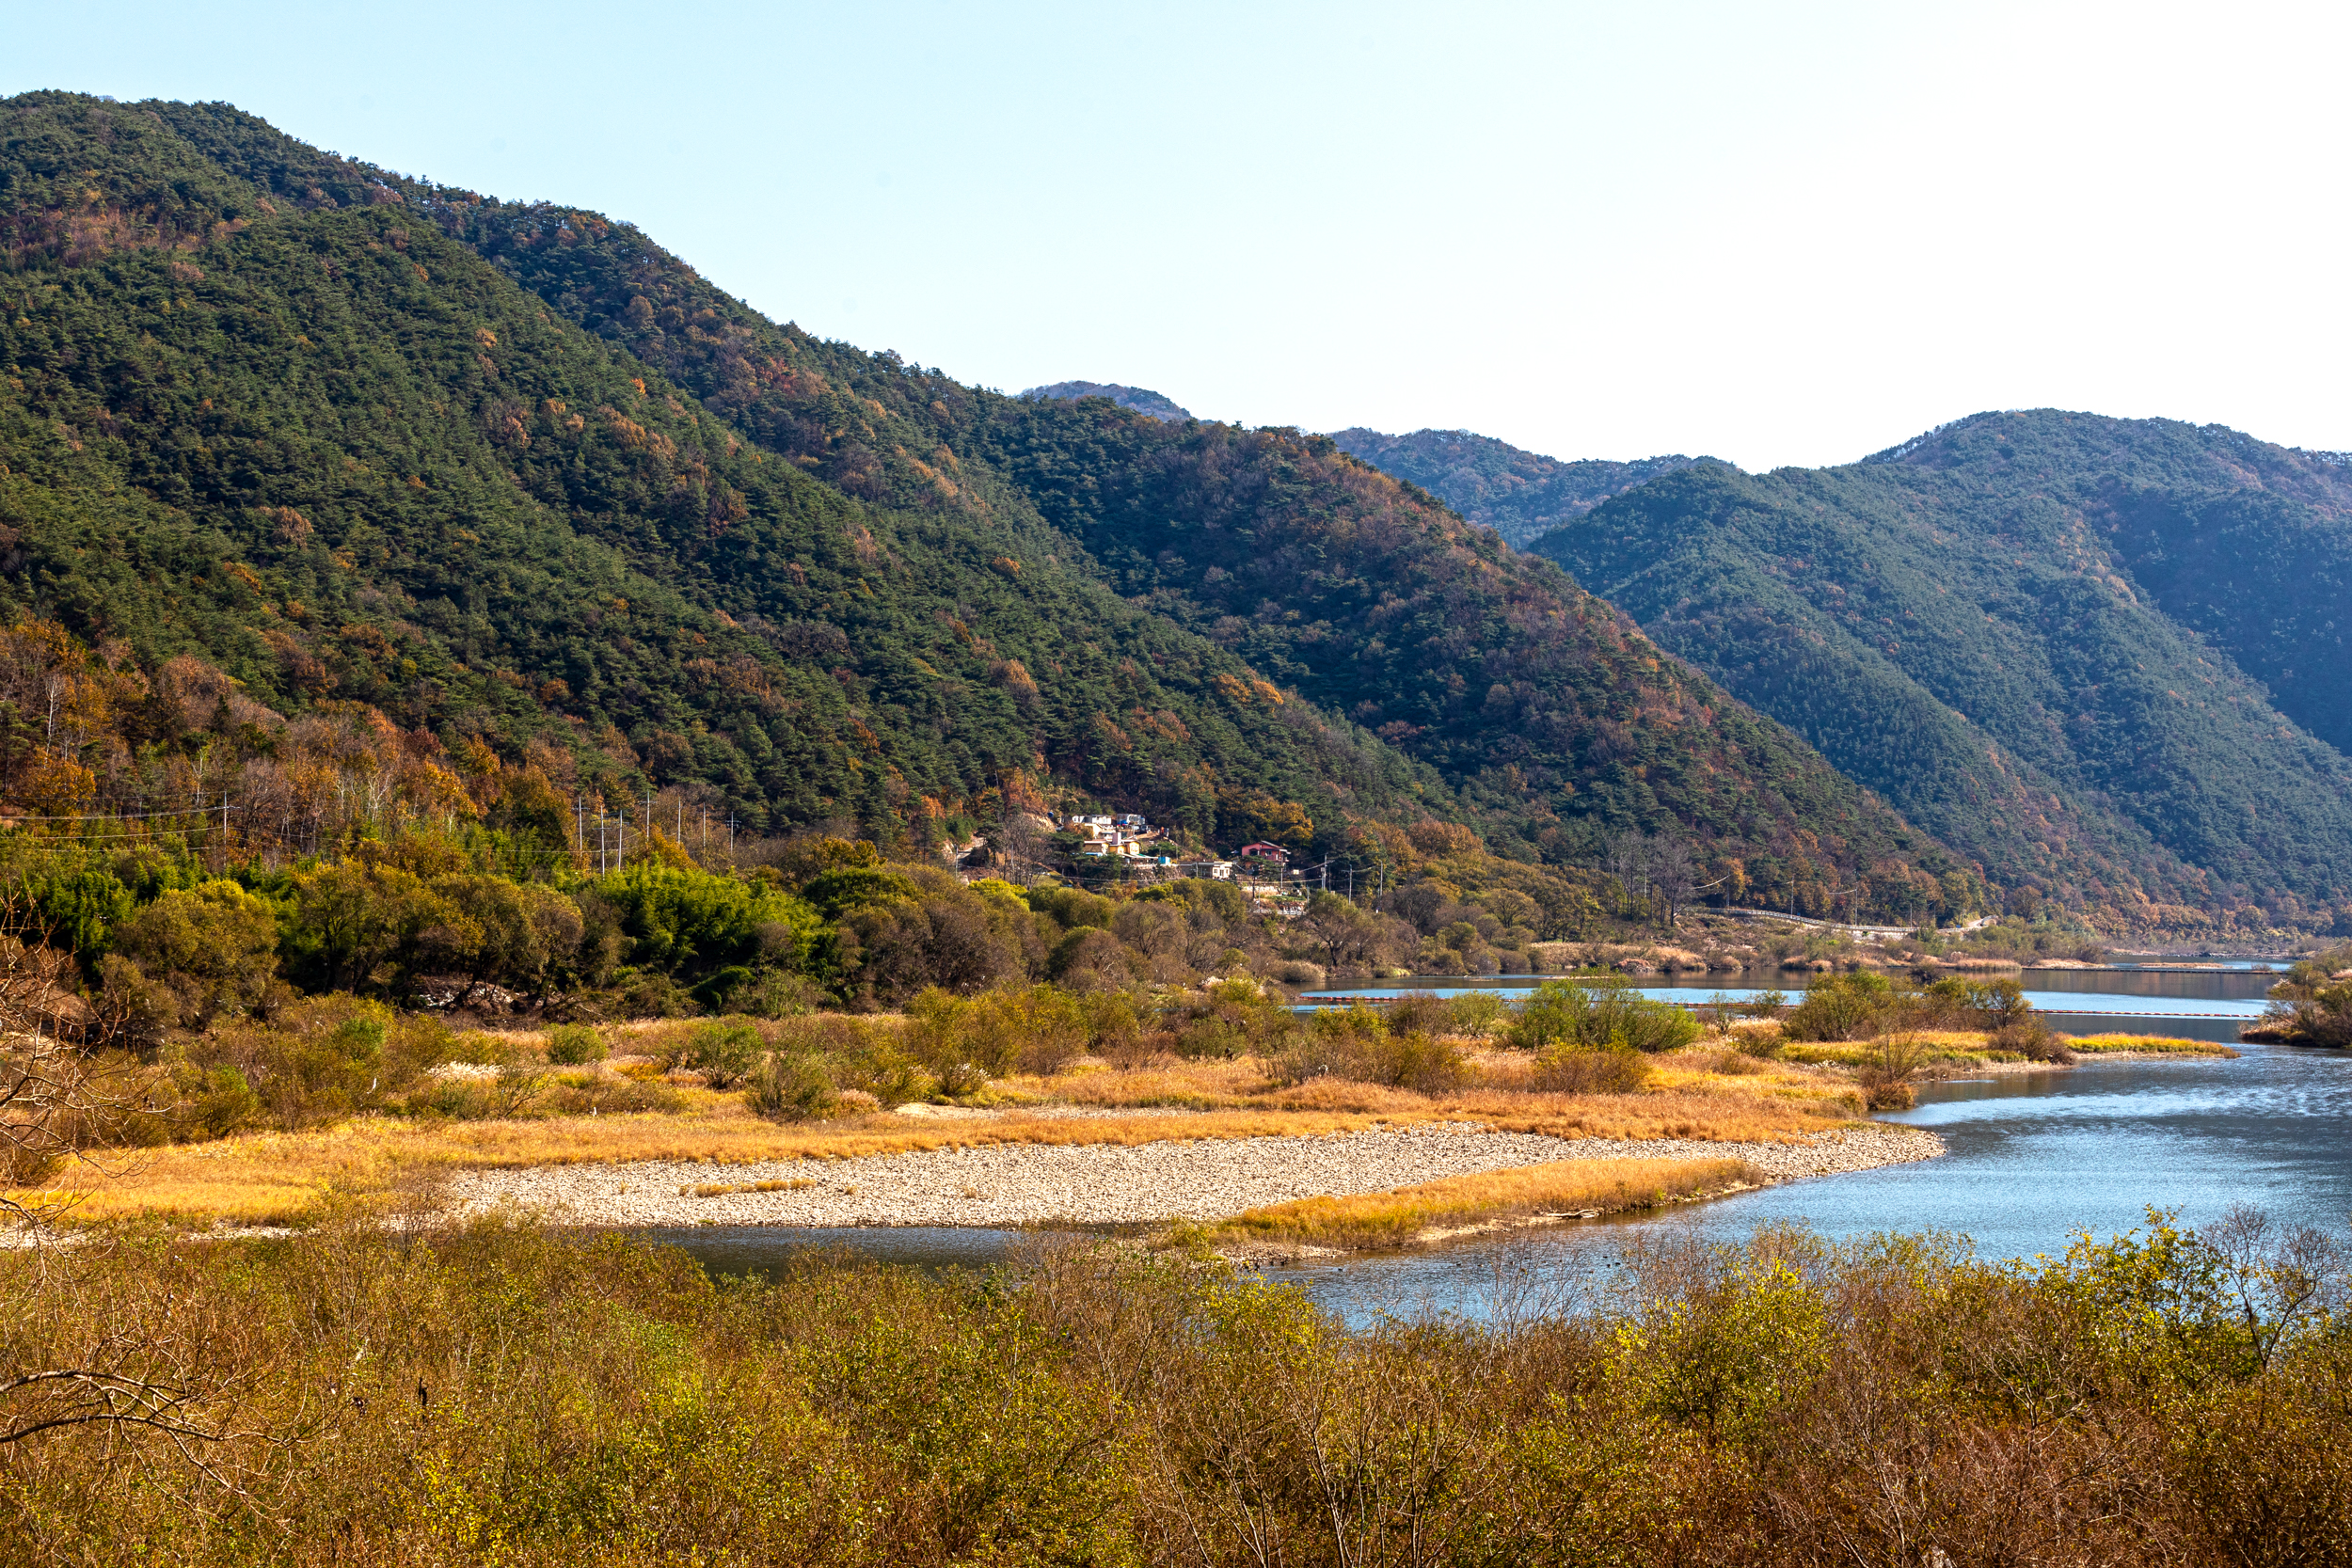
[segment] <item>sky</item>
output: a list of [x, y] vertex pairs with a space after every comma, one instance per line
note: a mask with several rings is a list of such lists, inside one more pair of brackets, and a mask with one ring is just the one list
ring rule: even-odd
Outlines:
[[628, 221], [768, 315], [1009, 391], [1073, 377], [1152, 388], [1204, 417], [1311, 429], [1463, 427], [1564, 458], [1709, 453], [1755, 469], [1850, 461], [1974, 411], [2044, 406], [2227, 424], [2290, 446], [2352, 449], [2352, 298], [2340, 275], [2352, 209], [2340, 196], [2352, 101], [2339, 80], [2352, 21], [2344, 8], [1931, 4], [803, 6], [149, 5], [18, 7], [0, 18], [0, 87], [231, 102], [307, 141], [400, 171], [514, 199], [552, 199]]

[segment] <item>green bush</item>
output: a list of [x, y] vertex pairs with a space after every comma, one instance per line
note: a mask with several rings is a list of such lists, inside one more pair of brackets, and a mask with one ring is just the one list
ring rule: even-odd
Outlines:
[[1557, 980], [1540, 984], [1518, 1011], [1505, 1038], [1511, 1047], [1541, 1053], [1562, 1045], [1589, 1049], [1622, 1047], [1651, 1053], [1676, 1050], [1693, 1042], [1702, 1031], [1697, 1019], [1687, 1009], [1642, 996], [1629, 985], [1601, 976], [1576, 981]]
[[178, 1115], [183, 1138], [189, 1142], [228, 1136], [260, 1120], [264, 1106], [240, 1069], [231, 1066], [220, 1066], [192, 1070], [190, 1081], [183, 1085]]
[[233, 1068], [261, 1103], [262, 1119], [285, 1131], [342, 1118], [359, 1111], [393, 1107], [419, 1084], [426, 1069], [451, 1059], [455, 1043], [447, 1026], [433, 1018], [395, 1014], [384, 1004], [340, 993], [300, 1000], [275, 1010], [267, 1023], [250, 1020], [220, 1023], [186, 1046], [188, 1062], [197, 1069]]
[[[1092, 1048], [1097, 1038], [1097, 1015], [1104, 999], [1081, 996], [1043, 984], [1016, 990], [992, 991], [961, 998], [936, 988], [925, 990], [909, 1006], [905, 1049], [952, 1094], [969, 1094], [990, 1080], [1015, 1072], [1052, 1075]], [[1114, 1002], [1104, 1018], [1120, 1016]]]
[[1157, 1038], [1176, 1054], [1189, 1058], [1231, 1059], [1245, 1055], [1270, 1057], [1279, 1053], [1303, 1029], [1299, 1019], [1281, 1001], [1247, 977], [1216, 982], [1200, 990], [1176, 993], [1166, 999], [1158, 1010]]
[[604, 1061], [610, 1053], [607, 1044], [599, 1032], [586, 1025], [572, 1024], [560, 1026], [549, 1033], [546, 1057], [550, 1063], [563, 1066], [574, 1066]]
[[744, 1101], [757, 1116], [779, 1120], [801, 1120], [819, 1118], [834, 1114], [840, 1106], [839, 1093], [822, 1059], [811, 1053], [781, 1052], [766, 1053], [749, 1074]]
[[1905, 1002], [1886, 977], [1867, 971], [1824, 977], [1809, 989], [1783, 1022], [1784, 1037], [1794, 1041], [1840, 1041], [1870, 1038], [1901, 1014]]
[[1388, 1004], [1382, 1014], [1383, 1022], [1389, 1034], [1420, 1033], [1435, 1035], [1450, 1032], [1453, 1017], [1450, 1004], [1431, 991], [1406, 991]]
[[1457, 995], [1447, 1002], [1449, 1028], [1454, 1033], [1483, 1041], [1491, 1037], [1505, 1026], [1510, 1015], [1509, 1004], [1492, 992], [1473, 990]]
[[679, 1064], [701, 1073], [709, 1088], [723, 1090], [737, 1085], [759, 1064], [766, 1046], [757, 1025], [742, 1020], [723, 1020], [696, 1027], [680, 1055]]
[[[1305, 1030], [1293, 1036], [1276, 1061], [1277, 1073], [1293, 1083], [1326, 1076], [1435, 1093], [1459, 1086], [1471, 1073], [1467, 1057], [1452, 1041], [1413, 1025], [1414, 1014], [1408, 1011], [1402, 1028], [1393, 1009], [1388, 1015], [1359, 1003], [1345, 1009], [1328, 1009], [1315, 1014]], [[1418, 1010], [1442, 1017], [1442, 1005]]]
[[819, 1059], [837, 1090], [865, 1092], [885, 1108], [930, 1100], [941, 1090], [940, 1080], [905, 1051], [897, 1031], [884, 1022], [833, 1014], [793, 1020], [779, 1027], [777, 1052]]

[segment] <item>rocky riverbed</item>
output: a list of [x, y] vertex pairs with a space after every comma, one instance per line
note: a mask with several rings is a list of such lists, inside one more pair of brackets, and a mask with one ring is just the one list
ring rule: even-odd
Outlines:
[[[448, 1198], [457, 1212], [473, 1213], [510, 1205], [576, 1224], [636, 1227], [709, 1224], [794, 1227], [907, 1226], [998, 1227], [1057, 1222], [1090, 1225], [1218, 1219], [1261, 1206], [1317, 1196], [1376, 1192], [1443, 1178], [1572, 1159], [1741, 1159], [1773, 1181], [1832, 1175], [1932, 1158], [1945, 1150], [1940, 1138], [1921, 1130], [1882, 1124], [1817, 1135], [1803, 1144], [1749, 1144], [1693, 1140], [1607, 1140], [1493, 1132], [1472, 1124], [1327, 1135], [1167, 1141], [1132, 1147], [1017, 1145], [921, 1151], [839, 1161], [786, 1161], [723, 1165], [682, 1161], [474, 1171], [453, 1178]], [[701, 1196], [694, 1188], [733, 1188]]]

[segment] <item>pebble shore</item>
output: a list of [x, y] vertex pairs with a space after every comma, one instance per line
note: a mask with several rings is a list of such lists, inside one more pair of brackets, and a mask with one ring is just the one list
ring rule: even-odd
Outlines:
[[[573, 1224], [634, 1227], [709, 1224], [791, 1227], [1011, 1227], [1057, 1222], [1093, 1225], [1221, 1219], [1253, 1208], [1307, 1197], [1375, 1192], [1444, 1178], [1567, 1160], [1619, 1158], [1743, 1160], [1772, 1181], [1841, 1174], [1932, 1158], [1945, 1151], [1935, 1133], [1882, 1124], [1820, 1134], [1800, 1144], [1754, 1144], [1692, 1140], [1610, 1140], [1492, 1132], [1471, 1124], [1338, 1134], [1158, 1142], [1136, 1147], [1017, 1145], [921, 1151], [831, 1162], [786, 1161], [720, 1165], [687, 1161], [469, 1171], [453, 1179], [447, 1197], [457, 1213], [475, 1213], [509, 1205]], [[816, 1183], [793, 1189], [692, 1196], [680, 1189], [715, 1183], [746, 1189], [763, 1181]]]

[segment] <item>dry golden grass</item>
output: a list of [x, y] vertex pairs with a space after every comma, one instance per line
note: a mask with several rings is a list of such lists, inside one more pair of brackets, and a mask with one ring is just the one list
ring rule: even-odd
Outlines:
[[1487, 1120], [1502, 1128], [1609, 1137], [1701, 1136], [1734, 1141], [1785, 1141], [1848, 1121], [1862, 1113], [1848, 1085], [1776, 1064], [1739, 1056], [1735, 1071], [1721, 1071], [1727, 1054], [1720, 1045], [1659, 1057], [1648, 1087], [1633, 1095], [1572, 1095], [1531, 1090], [1533, 1061], [1523, 1053], [1501, 1051], [1469, 1053], [1475, 1081], [1461, 1087], [1431, 1094], [1332, 1077], [1285, 1086], [1270, 1082], [1265, 1065], [1256, 1059], [1186, 1060], [1165, 1055], [1128, 1069], [1086, 1063], [1058, 1076], [1009, 1079], [1003, 1086], [1025, 1100], [1111, 1108], [1186, 1107], [1375, 1116], [1395, 1120]]
[[1613, 1159], [1563, 1162], [1448, 1178], [1377, 1194], [1312, 1197], [1249, 1211], [1185, 1236], [1215, 1243], [1288, 1243], [1343, 1247], [1400, 1246], [1440, 1233], [1505, 1219], [1543, 1214], [1588, 1214], [1644, 1208], [1717, 1193], [1753, 1179], [1749, 1168], [1737, 1160]]
[[2178, 1037], [2123, 1034], [2069, 1037], [2068, 1043], [2077, 1053], [2090, 1054], [2177, 1055], [2234, 1059], [2240, 1054], [2234, 1048], [2219, 1042]]
[[[2086, 1054], [2153, 1054], [2233, 1058], [2238, 1053], [2227, 1045], [2210, 1041], [2143, 1035], [2108, 1034], [2081, 1037], [2059, 1037], [2076, 1053]], [[1979, 1068], [2006, 1059], [1990, 1051], [1988, 1035], [1979, 1031], [1930, 1030], [1911, 1032], [1924, 1049], [1926, 1065], [1931, 1069], [1940, 1065]], [[1858, 1064], [1871, 1049], [1868, 1042], [1800, 1042], [1788, 1045], [1781, 1053], [1790, 1061], [1849, 1066]]]
[[[87, 1224], [150, 1214], [194, 1225], [306, 1224], [341, 1201], [389, 1202], [405, 1192], [423, 1197], [441, 1174], [461, 1169], [660, 1161], [738, 1164], [757, 1161], [849, 1159], [921, 1150], [1025, 1144], [1135, 1146], [1164, 1141], [1317, 1135], [1449, 1121], [1568, 1137], [1699, 1138], [1736, 1142], [1789, 1142], [1836, 1126], [1861, 1114], [1851, 1088], [1780, 1068], [1731, 1076], [1712, 1070], [1704, 1051], [1663, 1059], [1650, 1088], [1630, 1096], [1541, 1093], [1526, 1089], [1523, 1062], [1506, 1053], [1476, 1057], [1481, 1084], [1433, 1095], [1327, 1077], [1284, 1087], [1271, 1083], [1262, 1062], [1160, 1059], [1129, 1070], [1090, 1064], [1048, 1079], [1010, 1079], [997, 1085], [988, 1114], [929, 1120], [886, 1113], [792, 1125], [756, 1117], [737, 1095], [684, 1086], [681, 1111], [489, 1121], [412, 1121], [371, 1115], [326, 1129], [131, 1151], [57, 1172], [45, 1186], [11, 1195]], [[626, 1043], [632, 1049], [660, 1043], [642, 1028]]]

